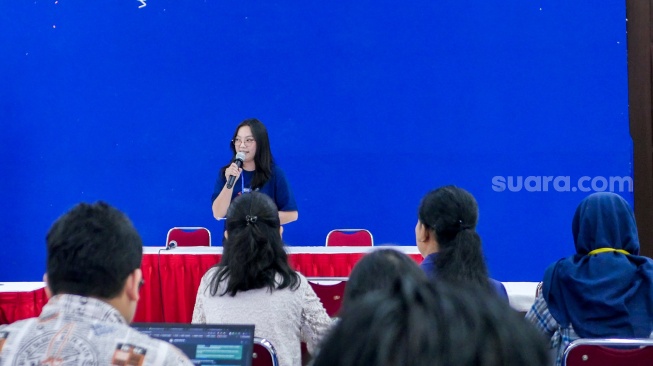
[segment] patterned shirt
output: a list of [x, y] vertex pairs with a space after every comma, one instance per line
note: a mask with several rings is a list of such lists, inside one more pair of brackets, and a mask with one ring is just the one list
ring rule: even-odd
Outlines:
[[[571, 324], [566, 328], [562, 328], [553, 317], [550, 312], [541, 292], [538, 286], [538, 291], [536, 299], [531, 308], [526, 315], [526, 320], [535, 325], [538, 329], [551, 338], [550, 347], [554, 350], [555, 354], [556, 365], [561, 365], [563, 360], [564, 351], [571, 342], [582, 337], [576, 334]], [[653, 338], [653, 331], [648, 337]]]
[[151, 338], [132, 329], [121, 314], [108, 303], [92, 298], [66, 294], [52, 297], [46, 305], [38, 318], [32, 318], [16, 322], [10, 325], [0, 326], [0, 366], [36, 365], [55, 366], [109, 365], [116, 366], [176, 366], [183, 365], [192, 366], [191, 362], [175, 347], [165, 342]]
[[561, 327], [550, 313], [546, 302], [540, 290], [538, 292], [536, 299], [530, 310], [526, 313], [526, 320], [535, 325], [537, 328], [551, 339], [550, 347], [555, 353], [556, 365], [561, 365], [564, 352], [569, 343], [576, 339], [580, 338], [576, 333], [571, 324], [566, 328]]

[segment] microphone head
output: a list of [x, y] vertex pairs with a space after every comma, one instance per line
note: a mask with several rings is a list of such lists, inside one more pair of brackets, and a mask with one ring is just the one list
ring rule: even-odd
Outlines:
[[243, 152], [238, 152], [236, 155], [235, 159], [233, 160], [241, 160], [239, 161], [243, 162], [246, 156], [247, 155]]

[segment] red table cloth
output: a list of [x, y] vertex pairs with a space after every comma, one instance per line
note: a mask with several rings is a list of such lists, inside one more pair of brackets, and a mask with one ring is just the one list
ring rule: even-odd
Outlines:
[[[142, 289], [134, 322], [165, 322], [190, 323], [197, 291], [201, 278], [208, 269], [219, 262], [223, 247], [190, 247], [167, 250], [160, 248], [146, 247], [143, 259], [142, 270], [146, 284]], [[355, 263], [367, 252], [376, 247], [288, 247], [289, 259], [294, 268], [307, 277], [348, 277]], [[391, 247], [406, 253], [419, 263], [422, 259], [415, 247]]]
[[3, 283], [0, 287], [0, 324], [9, 324], [19, 320], [37, 316], [47, 301], [44, 288], [42, 283], [23, 283]]
[[[223, 247], [190, 247], [167, 250], [156, 247], [144, 247], [142, 268], [145, 285], [140, 292], [140, 297], [134, 321], [141, 322], [165, 322], [190, 323], [197, 291], [201, 278], [208, 269], [219, 262]], [[357, 261], [367, 252], [378, 247], [288, 247], [289, 259], [294, 268], [309, 278], [333, 278], [346, 279]], [[5, 324], [39, 315], [47, 300], [42, 283], [26, 282], [0, 284], [0, 324]], [[419, 263], [422, 259], [415, 247], [391, 247], [409, 255]], [[332, 298], [322, 300], [330, 305], [331, 314], [338, 310]], [[329, 297], [338, 297], [329, 293]]]

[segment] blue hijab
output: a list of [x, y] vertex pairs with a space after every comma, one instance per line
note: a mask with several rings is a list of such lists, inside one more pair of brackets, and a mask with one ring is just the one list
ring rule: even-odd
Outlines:
[[[627, 202], [617, 194], [609, 193], [595, 193], [583, 200], [578, 207], [573, 218], [572, 229], [577, 254], [560, 260], [552, 265], [546, 270], [543, 283], [543, 295], [549, 310], [560, 326], [567, 327], [571, 324], [578, 335], [584, 338], [618, 337], [623, 338], [635, 337], [648, 338], [653, 327], [653, 260], [639, 255], [639, 241], [634, 215]], [[613, 248], [594, 254], [589, 253], [600, 248]], [[618, 252], [611, 249], [624, 250], [630, 254]]]

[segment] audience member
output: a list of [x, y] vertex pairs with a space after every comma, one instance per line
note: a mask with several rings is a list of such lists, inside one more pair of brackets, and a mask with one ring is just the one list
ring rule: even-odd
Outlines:
[[356, 366], [361, 365], [398, 366], [543, 366], [549, 363], [545, 339], [503, 300], [496, 296], [480, 296], [476, 284], [454, 284], [439, 280], [429, 281], [408, 276], [399, 280], [387, 290], [373, 291], [349, 304], [342, 313], [340, 320], [325, 339], [315, 360], [314, 366]]
[[343, 298], [343, 308], [354, 301], [373, 291], [380, 290], [386, 290], [391, 287], [399, 278], [408, 277], [418, 279], [426, 279], [426, 274], [419, 267], [415, 261], [403, 253], [392, 249], [377, 249], [367, 254], [356, 263], [347, 281]]
[[193, 323], [234, 323], [255, 324], [255, 335], [268, 339], [277, 349], [281, 366], [301, 366], [301, 341], [306, 342], [310, 354], [329, 328], [331, 321], [320, 301], [304, 276], [291, 269], [281, 236], [280, 220], [276, 206], [270, 198], [263, 193], [253, 192], [237, 197], [228, 208], [226, 219], [226, 239], [221, 261], [204, 275], [199, 286], [193, 317]]
[[639, 255], [639, 240], [634, 215], [628, 203], [619, 195], [612, 193], [594, 193], [583, 200], [576, 210], [572, 223], [572, 233], [577, 254], [559, 260], [548, 267], [544, 275], [542, 290], [526, 317], [551, 339], [551, 346], [557, 353], [556, 363], [560, 364], [564, 350], [572, 340], [579, 338], [649, 338], [653, 329], [653, 260]]
[[151, 338], [132, 329], [128, 324], [135, 314], [142, 278], [140, 267], [142, 255], [142, 240], [133, 225], [123, 213], [103, 202], [92, 204], [81, 203], [57, 220], [47, 234], [47, 272], [43, 279], [47, 285], [46, 291], [51, 297], [38, 318], [26, 319], [7, 326], [0, 326], [0, 334], [4, 337], [0, 351], [0, 365], [137, 365], [148, 366], [163, 365], [176, 366], [193, 364], [177, 349], [168, 343]]
[[481, 238], [475, 230], [478, 219], [478, 207], [476, 201], [472, 195], [464, 189], [454, 186], [445, 186], [429, 192], [422, 200], [418, 210], [418, 219], [415, 229], [417, 246], [424, 259], [420, 266], [428, 275], [456, 283], [474, 283], [483, 288], [493, 288], [498, 295], [508, 301], [508, 294], [502, 283], [488, 277], [488, 272], [481, 246]]

